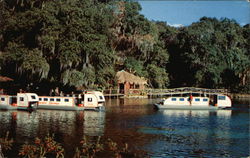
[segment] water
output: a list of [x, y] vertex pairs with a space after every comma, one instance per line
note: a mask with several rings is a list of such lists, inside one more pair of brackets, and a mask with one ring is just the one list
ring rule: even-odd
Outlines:
[[[65, 157], [73, 157], [75, 149], [79, 144], [80, 139], [85, 135], [94, 137], [101, 136], [102, 143], [110, 139], [122, 146], [126, 143], [129, 145], [129, 149], [141, 157], [207, 157], [245, 157], [250, 156], [249, 139], [249, 132], [250, 120], [249, 110], [230, 110], [224, 111], [174, 110], [157, 111], [153, 109], [152, 104], [158, 101], [158, 99], [111, 99], [106, 102], [106, 112], [82, 111], [77, 112], [71, 111], [40, 110], [30, 113], [22, 111], [0, 111], [0, 136], [4, 136], [8, 130], [15, 142], [11, 151], [4, 153], [8, 157], [18, 157], [18, 151], [23, 143], [32, 143], [35, 137], [43, 137], [48, 134], [54, 134], [57, 141], [62, 144], [66, 151]], [[243, 107], [249, 104], [249, 100], [239, 101], [235, 101], [238, 107]], [[110, 157], [104, 153], [97, 157]]]

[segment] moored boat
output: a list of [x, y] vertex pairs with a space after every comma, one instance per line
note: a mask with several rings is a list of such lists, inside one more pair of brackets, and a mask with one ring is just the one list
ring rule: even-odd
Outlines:
[[35, 110], [37, 108], [38, 102], [38, 95], [34, 93], [17, 93], [17, 95], [16, 96], [12, 95], [0, 95], [0, 109], [7, 110]]
[[226, 95], [222, 94], [214, 94], [209, 96], [202, 94], [204, 95], [196, 96], [191, 96], [193, 95], [188, 96], [182, 95], [184, 96], [171, 96], [165, 99], [163, 99], [158, 103], [154, 104], [157, 109], [178, 109], [203, 110], [211, 110], [226, 109], [231, 108], [232, 104], [232, 102], [230, 98]]
[[65, 110], [104, 110], [104, 106], [105, 100], [103, 93], [102, 93], [98, 91], [88, 91], [83, 93], [82, 93], [75, 96], [39, 96], [38, 109], [46, 109]]

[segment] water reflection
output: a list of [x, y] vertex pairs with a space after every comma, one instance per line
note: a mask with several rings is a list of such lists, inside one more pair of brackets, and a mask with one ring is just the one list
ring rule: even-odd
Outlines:
[[20, 138], [22, 139], [27, 137], [30, 138], [41, 135], [45, 135], [49, 133], [60, 133], [64, 135], [74, 136], [75, 135], [84, 135], [82, 134], [93, 136], [98, 136], [103, 135], [105, 126], [105, 112], [87, 111], [81, 111], [77, 112], [71, 111], [40, 110], [35, 112], [30, 113], [21, 111], [0, 111], [0, 119], [1, 125], [0, 129], [1, 133], [9, 131], [13, 137]]
[[[172, 134], [186, 136], [194, 136], [192, 137], [198, 136], [203, 138], [204, 139], [209, 135], [213, 135], [219, 138], [226, 137], [228, 136], [228, 131], [227, 131], [223, 129], [225, 126], [229, 126], [229, 122], [225, 120], [230, 119], [232, 112], [231, 110], [216, 111], [198, 110], [165, 110], [158, 113], [160, 120], [158, 126], [154, 126], [153, 128], [142, 128], [141, 131], [145, 133], [157, 134], [166, 135]], [[222, 123], [224, 127], [216, 128]]]
[[10, 137], [14, 139], [15, 143], [11, 152], [7, 153], [8, 157], [16, 157], [21, 145], [25, 143], [33, 143], [35, 137], [43, 138], [48, 134], [54, 134], [55, 140], [62, 144], [66, 151], [66, 157], [72, 157], [74, 153], [75, 149], [79, 144], [80, 140], [84, 135], [91, 136], [100, 136], [104, 134], [105, 122], [105, 112], [89, 111], [67, 111], [45, 110], [38, 110], [38, 111], [30, 113], [22, 111], [0, 111], [0, 120], [1, 124], [0, 129], [0, 136], [4, 136], [8, 130], [10, 133]]
[[208, 117], [212, 115], [215, 115], [219, 117], [230, 117], [232, 114], [232, 110], [218, 110], [214, 111], [204, 110], [165, 110], [160, 112], [164, 113], [162, 114], [164, 115], [172, 117], [172, 116], [177, 117], [187, 116], [200, 117]]
[[100, 136], [104, 134], [105, 122], [105, 112], [101, 111], [103, 112], [87, 111], [85, 111], [84, 116], [84, 133], [85, 135], [94, 136]]
[[[199, 157], [205, 157], [209, 156], [216, 157], [227, 157], [230, 155], [232, 156], [229, 157], [248, 156], [246, 152], [249, 147], [249, 123], [247, 115], [233, 115], [231, 110], [212, 111], [186, 110], [166, 110], [158, 113], [155, 117], [157, 117], [158, 123], [157, 125], [140, 127], [138, 131], [142, 133], [151, 134], [160, 137], [151, 143], [144, 146], [147, 150], [151, 149], [151, 156], [161, 156], [166, 157], [170, 156]], [[239, 140], [243, 143], [236, 145]]]

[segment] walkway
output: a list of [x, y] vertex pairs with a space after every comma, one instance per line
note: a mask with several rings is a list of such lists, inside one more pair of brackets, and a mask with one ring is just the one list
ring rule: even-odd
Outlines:
[[[139, 89], [130, 89], [128, 93], [128, 96], [145, 95], [149, 97], [164, 96], [172, 95], [177, 94], [198, 94], [206, 94], [211, 95], [220, 93], [224, 94], [228, 94], [230, 92], [226, 89], [209, 89], [205, 88], [187, 87], [181, 87], [181, 88], [163, 89], [143, 89], [145, 90]], [[119, 98], [120, 97], [124, 97], [124, 94], [121, 93], [120, 94], [118, 89], [107, 89], [103, 91], [105, 97], [115, 97]]]

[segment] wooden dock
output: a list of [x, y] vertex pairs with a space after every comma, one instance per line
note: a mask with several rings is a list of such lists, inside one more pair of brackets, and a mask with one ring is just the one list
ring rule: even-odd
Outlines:
[[117, 98], [124, 97], [124, 94], [120, 93], [119, 90], [120, 89], [107, 89], [103, 91], [104, 97], [111, 98]]

